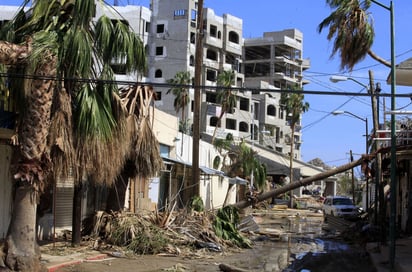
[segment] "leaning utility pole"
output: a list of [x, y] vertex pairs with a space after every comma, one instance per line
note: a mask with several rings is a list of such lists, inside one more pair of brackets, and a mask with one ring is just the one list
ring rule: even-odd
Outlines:
[[[382, 154], [378, 153], [375, 159], [375, 191], [374, 198], [375, 196], [374, 203], [374, 224], [377, 225], [383, 222], [381, 217], [378, 221], [379, 216], [383, 211], [383, 207], [384, 203], [383, 196], [380, 195], [383, 194], [383, 190], [381, 182], [382, 171], [381, 166], [382, 168]], [[379, 138], [379, 135], [377, 135], [377, 130], [379, 130], [380, 121], [379, 120], [379, 96], [380, 88], [374, 86], [374, 76], [373, 71], [369, 70], [369, 83], [371, 95], [371, 99], [373, 119], [373, 133], [375, 136], [375, 138]], [[380, 142], [376, 139], [373, 143], [375, 151], [380, 149]], [[383, 228], [386, 228], [385, 224], [382, 224]], [[379, 201], [379, 197], [382, 198], [382, 201]]]
[[199, 0], [198, 2], [196, 34], [196, 44], [195, 63], [194, 92], [193, 127], [193, 141], [192, 164], [192, 176], [193, 196], [199, 196], [199, 182], [200, 178], [199, 161], [199, 152], [200, 130], [200, 116], [201, 94], [202, 63], [203, 57], [203, 0]]

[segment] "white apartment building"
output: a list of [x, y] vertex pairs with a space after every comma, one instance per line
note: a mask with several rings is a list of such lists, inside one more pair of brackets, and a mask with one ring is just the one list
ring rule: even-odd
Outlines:
[[[212, 135], [214, 131], [221, 108], [217, 102], [215, 87], [218, 74], [225, 70], [233, 70], [236, 74], [235, 87], [241, 87], [242, 91], [238, 92], [237, 106], [233, 112], [225, 114], [217, 131], [217, 137], [223, 137], [230, 132], [235, 138], [252, 138], [256, 144], [261, 144], [283, 154], [290, 154], [290, 130], [284, 110], [279, 106], [280, 92], [263, 92], [258, 89], [276, 90], [287, 89], [296, 85], [301, 87], [306, 83], [303, 79], [302, 72], [309, 67], [309, 61], [303, 59], [303, 34], [295, 29], [264, 33], [263, 38], [249, 39], [242, 39], [243, 19], [227, 14], [217, 16], [211, 8], [204, 8], [203, 17], [204, 24], [202, 85], [205, 86], [202, 94], [201, 133]], [[189, 71], [194, 77], [194, 64], [195, 56], [197, 1], [193, 0], [172, 0], [166, 1], [152, 0], [151, 5], [152, 12], [151, 27], [151, 33], [148, 44], [149, 52], [149, 72], [147, 76], [150, 82], [165, 83], [181, 71]], [[157, 106], [164, 111], [180, 116], [173, 107], [174, 95], [166, 95], [168, 88], [157, 88], [160, 93], [161, 100], [157, 101]], [[295, 134], [295, 159], [301, 159], [300, 149], [301, 136], [298, 124]], [[189, 106], [185, 115], [192, 119], [193, 113], [193, 107]], [[193, 103], [193, 90], [191, 90], [191, 100]]]

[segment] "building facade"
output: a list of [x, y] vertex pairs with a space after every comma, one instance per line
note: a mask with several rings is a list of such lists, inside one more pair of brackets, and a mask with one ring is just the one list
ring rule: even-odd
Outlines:
[[[201, 133], [212, 135], [218, 125], [216, 137], [224, 138], [229, 132], [237, 139], [249, 139], [284, 154], [290, 154], [290, 129], [284, 109], [280, 105], [280, 91], [296, 87], [301, 88], [308, 82], [303, 79], [303, 71], [309, 67], [309, 61], [303, 58], [303, 34], [295, 29], [264, 33], [263, 38], [243, 39], [243, 20], [227, 13], [222, 16], [217, 16], [211, 8], [204, 8], [203, 17], [203, 34], [202, 86], [204, 86], [201, 98], [201, 118], [200, 123]], [[150, 82], [159, 83], [165, 83], [179, 72], [189, 72], [194, 77], [197, 17], [197, 0], [175, 0], [167, 1], [153, 0], [151, 4], [152, 15], [151, 20], [151, 32], [148, 42], [148, 57], [149, 69], [147, 77]], [[237, 92], [237, 101], [234, 111], [225, 114], [218, 124], [217, 119], [222, 109], [217, 100], [216, 93], [217, 78], [220, 73], [227, 70], [235, 72], [235, 80], [233, 88], [241, 88]], [[158, 108], [172, 114], [181, 115], [175, 112], [173, 105], [174, 96], [167, 93], [168, 87], [158, 88], [161, 99], [156, 102]], [[298, 124], [295, 133], [295, 159], [301, 159], [300, 146], [301, 142], [300, 125]], [[194, 90], [190, 89], [191, 106], [187, 107], [185, 115], [193, 122], [193, 110]]]

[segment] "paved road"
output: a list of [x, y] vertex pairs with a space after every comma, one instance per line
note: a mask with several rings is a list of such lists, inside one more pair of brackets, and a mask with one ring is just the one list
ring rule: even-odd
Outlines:
[[355, 222], [347, 220], [346, 220], [342, 218], [329, 215], [325, 215], [325, 224], [327, 228], [333, 229], [337, 231], [341, 232], [345, 230], [351, 225]]

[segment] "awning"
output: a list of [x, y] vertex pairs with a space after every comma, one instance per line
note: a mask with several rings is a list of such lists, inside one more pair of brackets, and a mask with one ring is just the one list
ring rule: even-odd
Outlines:
[[219, 170], [214, 169], [203, 166], [199, 166], [199, 169], [204, 173], [210, 175], [215, 175], [224, 176], [224, 172]]
[[[257, 153], [261, 162], [266, 164], [267, 168], [267, 175], [284, 175], [289, 176], [290, 168], [290, 162], [288, 157], [284, 154], [255, 145], [253, 148]], [[294, 176], [298, 176], [307, 177], [315, 175], [324, 172], [324, 170], [320, 168], [302, 161], [294, 159], [296, 160], [293, 160]]]
[[[218, 170], [204, 166], [199, 166], [199, 168], [204, 174], [211, 175], [225, 176], [223, 171]], [[163, 156], [161, 156], [164, 161], [173, 163], [185, 165], [189, 167], [192, 167], [192, 164], [188, 162], [181, 160], [176, 159], [168, 157], [161, 155]]]
[[248, 184], [248, 181], [245, 179], [238, 177], [234, 177], [236, 178], [229, 178], [229, 184], [245, 185]]

